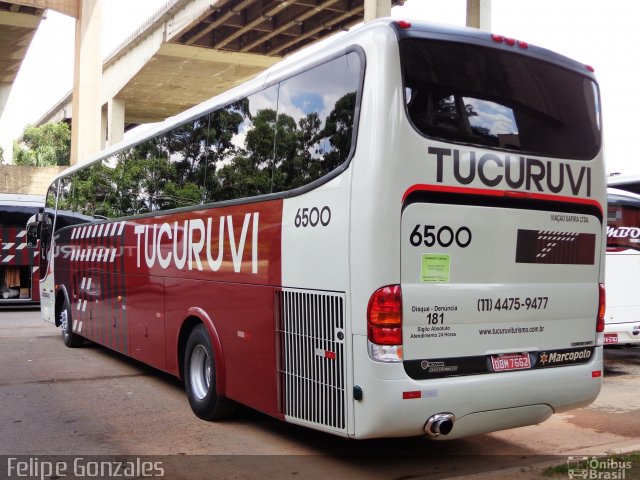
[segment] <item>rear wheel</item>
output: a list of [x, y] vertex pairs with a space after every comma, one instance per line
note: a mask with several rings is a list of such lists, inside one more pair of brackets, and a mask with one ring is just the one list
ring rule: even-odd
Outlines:
[[200, 324], [195, 327], [190, 334], [186, 345], [184, 361], [184, 376], [186, 393], [193, 412], [200, 418], [207, 420], [211, 420], [227, 418], [235, 412], [237, 405], [234, 401], [218, 395], [216, 391], [216, 383], [215, 362], [212, 345], [209, 335], [204, 325]]
[[67, 347], [74, 348], [81, 346], [83, 342], [83, 338], [79, 335], [73, 332], [72, 325], [71, 310], [67, 299], [65, 298], [62, 306], [58, 313], [58, 320], [61, 330], [64, 342]]

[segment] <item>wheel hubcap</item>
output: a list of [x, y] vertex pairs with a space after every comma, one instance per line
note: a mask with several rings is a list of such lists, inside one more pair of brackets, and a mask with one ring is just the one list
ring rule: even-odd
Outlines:
[[211, 363], [207, 351], [203, 345], [199, 345], [195, 347], [191, 356], [190, 367], [190, 383], [194, 396], [200, 400], [204, 399], [208, 393], [211, 380]]

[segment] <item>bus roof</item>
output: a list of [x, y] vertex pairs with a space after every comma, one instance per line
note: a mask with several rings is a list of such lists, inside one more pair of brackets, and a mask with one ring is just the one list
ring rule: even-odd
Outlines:
[[38, 208], [44, 205], [45, 197], [44, 195], [16, 194], [0, 193], [0, 206], [21, 206]]
[[609, 187], [615, 187], [621, 190], [626, 190], [624, 191], [640, 194], [640, 173], [635, 175], [620, 175], [612, 176], [607, 178], [607, 183]]
[[633, 206], [640, 207], [640, 195], [638, 194], [627, 191], [614, 188], [607, 188], [608, 203], [612, 204]]

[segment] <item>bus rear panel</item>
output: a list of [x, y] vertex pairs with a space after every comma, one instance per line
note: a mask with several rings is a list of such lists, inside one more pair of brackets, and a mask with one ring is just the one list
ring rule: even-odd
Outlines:
[[[351, 272], [354, 325], [362, 325], [354, 339], [354, 382], [363, 396], [355, 405], [357, 437], [427, 434], [440, 440], [541, 422], [554, 413], [590, 404], [601, 388], [602, 358], [604, 178], [597, 83], [587, 68], [545, 50], [467, 30], [428, 29], [417, 26], [395, 26], [399, 55], [384, 57], [389, 63], [369, 61], [367, 68], [378, 81], [370, 88], [382, 92], [383, 115], [364, 114], [360, 129], [372, 131], [371, 149], [358, 152], [376, 158], [362, 168], [355, 160], [352, 217], [366, 223], [352, 222]], [[368, 358], [357, 355], [367, 347]]]

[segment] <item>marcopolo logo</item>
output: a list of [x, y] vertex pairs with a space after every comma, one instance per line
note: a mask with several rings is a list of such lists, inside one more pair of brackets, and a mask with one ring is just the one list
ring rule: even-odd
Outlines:
[[584, 349], [566, 350], [543, 352], [539, 355], [538, 364], [543, 367], [550, 366], [555, 366], [576, 363], [582, 363], [587, 361], [593, 356], [593, 349], [589, 348], [582, 348]]
[[623, 480], [627, 478], [627, 472], [631, 470], [633, 466], [631, 461], [607, 457], [603, 458], [582, 456], [576, 457], [571, 456], [567, 458], [568, 472], [568, 479], [574, 479]]

